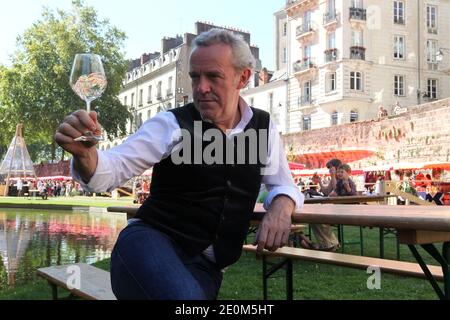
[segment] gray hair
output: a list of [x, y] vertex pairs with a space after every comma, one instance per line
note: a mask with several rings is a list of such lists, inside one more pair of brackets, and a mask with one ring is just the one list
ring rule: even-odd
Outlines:
[[231, 49], [233, 56], [233, 66], [238, 70], [242, 70], [246, 68], [250, 68], [253, 71], [256, 66], [256, 61], [252, 53], [248, 44], [244, 41], [243, 37], [225, 29], [213, 28], [208, 31], [202, 33], [195, 38], [193, 43], [194, 43], [191, 55], [197, 47], [208, 47], [217, 44], [223, 44], [228, 45]]

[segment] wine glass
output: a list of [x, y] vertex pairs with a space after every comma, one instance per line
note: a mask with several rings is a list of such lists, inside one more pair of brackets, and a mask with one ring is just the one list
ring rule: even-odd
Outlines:
[[[100, 97], [106, 89], [107, 81], [101, 59], [99, 55], [87, 53], [76, 54], [73, 64], [70, 79], [70, 84], [73, 91], [82, 99], [86, 102], [86, 107], [88, 114], [90, 111], [90, 106], [92, 101]], [[96, 132], [86, 131], [83, 136], [73, 139], [76, 141], [99, 141], [103, 140], [101, 132]]]

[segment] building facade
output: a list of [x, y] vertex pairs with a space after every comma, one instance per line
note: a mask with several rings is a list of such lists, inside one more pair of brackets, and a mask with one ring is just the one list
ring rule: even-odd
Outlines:
[[[286, 131], [291, 133], [376, 118], [379, 106], [383, 105], [391, 115], [397, 101], [402, 107], [406, 107], [449, 97], [449, 79], [450, 45], [450, 0], [407, 1], [381, 0], [287, 0], [284, 10], [287, 19], [286, 32], [277, 32], [276, 48], [282, 50], [286, 45], [287, 59], [281, 54], [277, 54], [277, 67], [286, 65], [288, 78], [287, 91]], [[278, 12], [275, 19], [279, 25], [283, 23], [282, 13]]]
[[129, 69], [123, 81], [123, 85], [118, 97], [123, 105], [127, 106], [132, 116], [128, 121], [127, 128], [128, 134], [113, 141], [105, 141], [100, 143], [99, 150], [106, 150], [124, 142], [128, 136], [132, 134], [146, 121], [160, 112], [184, 105], [193, 100], [189, 71], [189, 57], [192, 47], [192, 42], [197, 35], [213, 28], [220, 28], [229, 30], [241, 36], [248, 43], [260, 69], [259, 48], [250, 44], [251, 37], [250, 33], [232, 28], [225, 28], [207, 23], [197, 22], [195, 26], [195, 34], [189, 33], [171, 38], [167, 37], [161, 40], [161, 48], [159, 52], [144, 54], [138, 59], [130, 61]]

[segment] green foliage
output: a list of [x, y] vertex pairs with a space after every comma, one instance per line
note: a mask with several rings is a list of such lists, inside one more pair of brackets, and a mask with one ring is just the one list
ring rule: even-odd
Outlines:
[[28, 144], [37, 144], [43, 149], [51, 145], [50, 151], [43, 155], [36, 151], [32, 152], [33, 160], [45, 157], [55, 159], [56, 153], [53, 138], [55, 130], [67, 115], [83, 106], [84, 102], [69, 87], [69, 79], [72, 63], [76, 53], [89, 52], [99, 54], [102, 58], [108, 80], [108, 87], [102, 97], [92, 104], [99, 112], [99, 121], [111, 137], [123, 135], [126, 131], [125, 127], [129, 112], [120, 102], [117, 97], [122, 84], [122, 80], [127, 68], [127, 63], [121, 50], [126, 37], [124, 33], [110, 24], [108, 20], [99, 18], [94, 8], [85, 6], [83, 0], [73, 0], [71, 11], [44, 9], [42, 17], [37, 21], [18, 38], [17, 43], [18, 48], [12, 59], [11, 68], [0, 66], [0, 124], [3, 130], [0, 134], [0, 144], [6, 145], [11, 141], [17, 122], [24, 123], [24, 134]]

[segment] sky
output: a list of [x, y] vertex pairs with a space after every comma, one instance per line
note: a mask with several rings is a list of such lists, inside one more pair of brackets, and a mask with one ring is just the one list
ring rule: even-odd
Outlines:
[[[128, 37], [124, 44], [125, 58], [138, 58], [143, 53], [159, 51], [161, 39], [166, 36], [173, 36], [187, 32], [195, 33], [195, 21], [208, 21], [220, 26], [231, 26], [245, 31], [249, 31], [251, 35], [251, 44], [259, 47], [261, 63], [271, 71], [274, 66], [274, 13], [282, 8], [285, 4], [285, 0], [160, 0], [128, 0], [124, 1], [110, 0], [86, 0], [84, 4], [95, 7], [100, 18], [108, 18], [111, 24], [125, 32]], [[10, 65], [9, 56], [14, 53], [16, 46], [16, 38], [41, 17], [43, 7], [69, 9], [71, 4], [71, 0], [0, 0], [0, 64]]]

